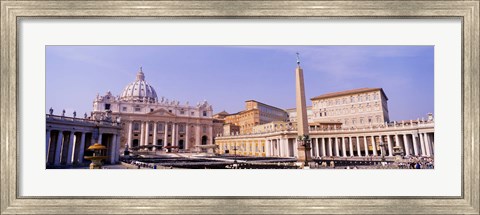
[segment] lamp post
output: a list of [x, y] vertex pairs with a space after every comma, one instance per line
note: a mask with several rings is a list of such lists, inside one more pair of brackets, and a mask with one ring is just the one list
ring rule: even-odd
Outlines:
[[307, 151], [306, 149], [309, 144], [310, 140], [308, 135], [301, 135], [303, 136], [298, 136], [298, 140], [303, 147], [304, 147], [305, 157], [304, 166], [308, 166], [308, 156]]
[[234, 149], [233, 147], [234, 153], [234, 164], [237, 164], [237, 156], [236, 152], [238, 149], [236, 145], [236, 141], [234, 144]]

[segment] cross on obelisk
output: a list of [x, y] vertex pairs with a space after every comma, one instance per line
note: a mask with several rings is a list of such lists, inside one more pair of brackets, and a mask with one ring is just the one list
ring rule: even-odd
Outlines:
[[306, 103], [305, 94], [303, 73], [303, 69], [300, 66], [300, 61], [299, 54], [297, 51], [296, 83], [296, 102], [297, 120], [298, 146], [298, 160], [302, 162], [309, 163], [307, 162], [311, 160], [310, 151], [309, 128], [308, 123]]

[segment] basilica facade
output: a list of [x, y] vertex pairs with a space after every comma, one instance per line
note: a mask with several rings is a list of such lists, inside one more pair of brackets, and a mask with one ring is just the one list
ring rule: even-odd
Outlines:
[[196, 151], [200, 145], [213, 145], [214, 129], [214, 122], [212, 116], [212, 106], [206, 101], [199, 102], [195, 105], [191, 105], [187, 102], [182, 104], [178, 101], [165, 99], [164, 97], [158, 98], [156, 91], [146, 80], [141, 67], [134, 81], [128, 84], [118, 96], [114, 96], [110, 91], [101, 96], [97, 95], [93, 102], [93, 108], [92, 117], [97, 119], [105, 117], [105, 113], [111, 113], [111, 117], [120, 121], [122, 126], [121, 143], [121, 149], [127, 147], [134, 150], [146, 150], [150, 151], [157, 150], [164, 148], [173, 148], [180, 151]]

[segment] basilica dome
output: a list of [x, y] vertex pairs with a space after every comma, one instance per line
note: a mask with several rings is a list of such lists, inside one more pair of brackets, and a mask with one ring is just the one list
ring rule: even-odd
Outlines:
[[120, 100], [126, 101], [147, 102], [156, 102], [157, 100], [157, 96], [156, 92], [152, 86], [148, 84], [145, 80], [145, 76], [142, 70], [142, 68], [139, 69], [141, 70], [137, 73], [135, 81], [127, 85], [120, 96]]

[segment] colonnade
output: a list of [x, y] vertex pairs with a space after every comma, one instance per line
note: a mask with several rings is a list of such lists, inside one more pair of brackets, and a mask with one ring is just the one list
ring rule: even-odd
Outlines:
[[[95, 143], [93, 132], [80, 131], [64, 129], [46, 129], [46, 164], [56, 166], [78, 164], [84, 163], [84, 156], [89, 146]], [[116, 163], [119, 159], [119, 149], [120, 135], [108, 133], [99, 133], [97, 142], [107, 147], [106, 156], [108, 156], [107, 163]]]
[[389, 134], [367, 135], [331, 137], [311, 137], [311, 156], [316, 157], [327, 157], [331, 156], [338, 157], [354, 157], [377, 156], [394, 156], [394, 147], [401, 148], [405, 156], [424, 156], [431, 157], [434, 153], [434, 137], [433, 133], [426, 133], [411, 133]]
[[[355, 157], [378, 156], [394, 156], [394, 149], [397, 148], [403, 150], [403, 155], [410, 156], [421, 156], [432, 157], [434, 153], [434, 132], [416, 132], [374, 134], [370, 133], [356, 134], [328, 135], [311, 135], [310, 142], [311, 149], [310, 152], [312, 157]], [[287, 135], [282, 137], [272, 137], [256, 138], [264, 142], [264, 154], [261, 156], [272, 157], [298, 157], [298, 139], [291, 137], [295, 135]], [[240, 146], [244, 143], [249, 143], [250, 139], [246, 137], [233, 138], [236, 136], [230, 136], [228, 137], [219, 137], [218, 142], [221, 150], [229, 149], [231, 152], [231, 148], [225, 147], [234, 144]]]
[[[166, 146], [175, 146], [181, 149], [187, 150], [191, 148], [192, 144], [201, 145], [213, 144], [213, 129], [212, 125], [208, 125], [188, 123], [157, 121], [128, 121], [128, 128], [126, 136], [128, 145], [129, 147], [150, 146], [154, 149]], [[138, 123], [138, 129], [134, 129], [134, 123]], [[190, 142], [191, 137], [194, 133], [194, 141]]]

